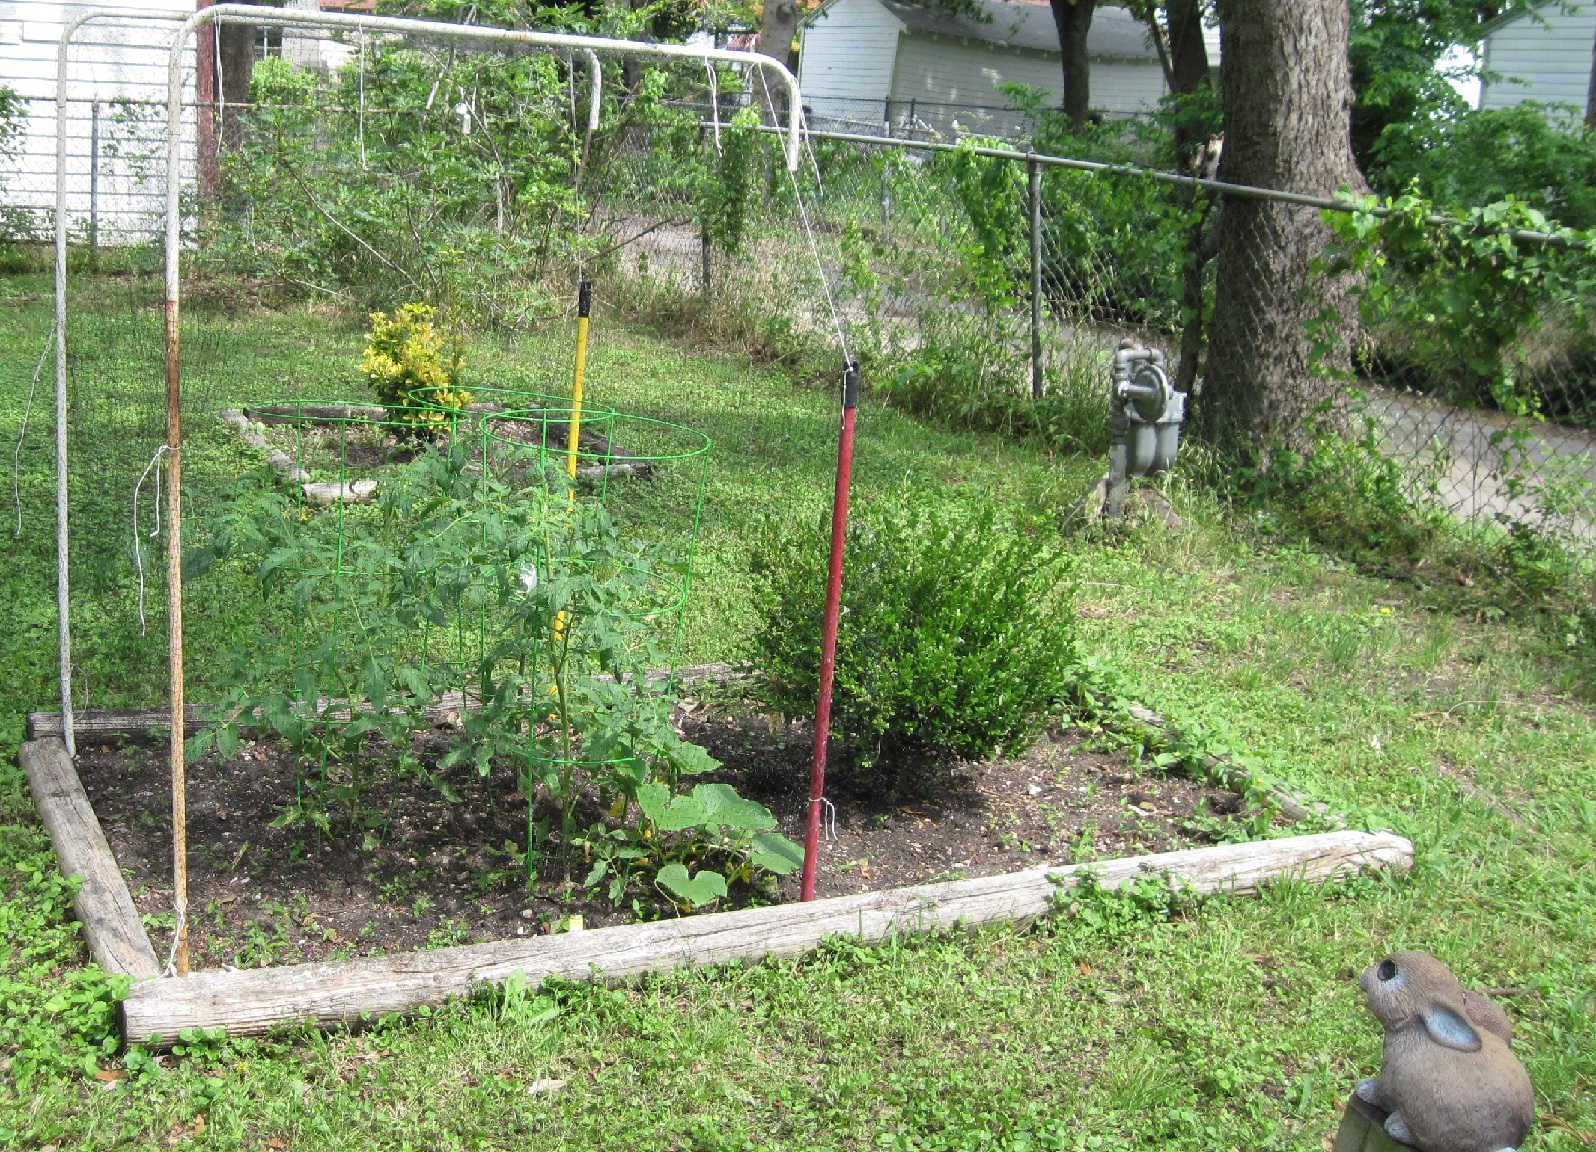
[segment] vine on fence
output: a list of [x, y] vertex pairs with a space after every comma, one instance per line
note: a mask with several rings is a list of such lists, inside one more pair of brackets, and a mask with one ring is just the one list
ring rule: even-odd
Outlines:
[[[1338, 240], [1321, 264], [1326, 276], [1354, 273], [1360, 316], [1372, 340], [1365, 355], [1393, 362], [1429, 389], [1465, 405], [1486, 404], [1518, 417], [1547, 415], [1548, 397], [1531, 386], [1522, 370], [1534, 339], [1568, 319], [1578, 328], [1588, 328], [1587, 301], [1596, 290], [1595, 236], [1556, 225], [1537, 210], [1513, 198], [1450, 216], [1456, 224], [1436, 225], [1437, 206], [1412, 192], [1380, 202], [1373, 198], [1358, 199], [1356, 212], [1325, 214]], [[1548, 242], [1517, 240], [1514, 230], [1547, 234]], [[1579, 399], [1581, 408], [1596, 404], [1596, 392]], [[1378, 206], [1387, 210], [1382, 217], [1369, 210]]]

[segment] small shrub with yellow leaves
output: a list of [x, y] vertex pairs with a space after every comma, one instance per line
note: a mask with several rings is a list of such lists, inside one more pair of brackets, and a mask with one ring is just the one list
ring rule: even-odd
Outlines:
[[452, 412], [462, 411], [472, 403], [470, 393], [458, 385], [465, 360], [460, 340], [450, 339], [446, 356], [444, 336], [436, 329], [434, 308], [421, 302], [405, 304], [391, 314], [376, 312], [370, 314], [371, 325], [361, 363], [362, 372], [393, 417], [417, 427], [418, 431], [435, 431], [450, 420]]

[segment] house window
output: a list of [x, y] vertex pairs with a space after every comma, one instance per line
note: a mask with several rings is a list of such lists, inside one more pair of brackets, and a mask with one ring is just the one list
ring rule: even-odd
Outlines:
[[259, 30], [259, 37], [256, 43], [256, 58], [279, 57], [283, 56], [283, 30], [279, 27], [264, 27]]

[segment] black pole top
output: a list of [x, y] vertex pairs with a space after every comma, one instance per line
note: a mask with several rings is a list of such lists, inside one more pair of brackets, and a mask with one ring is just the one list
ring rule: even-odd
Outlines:
[[584, 276], [579, 282], [579, 292], [578, 311], [579, 317], [588, 318], [591, 314], [592, 292], [592, 281]]
[[853, 409], [858, 407], [861, 374], [859, 362], [855, 360], [848, 360], [845, 365], [842, 377], [842, 401], [844, 409]]

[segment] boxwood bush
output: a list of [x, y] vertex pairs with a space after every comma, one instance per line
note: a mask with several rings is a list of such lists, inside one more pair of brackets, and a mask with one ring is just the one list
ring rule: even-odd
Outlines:
[[[1046, 522], [905, 489], [858, 509], [849, 525], [832, 720], [833, 734], [844, 740], [843, 773], [856, 789], [890, 796], [925, 792], [950, 761], [1020, 751], [1040, 732], [1054, 703], [1067, 691], [1076, 663], [1067, 559]], [[823, 520], [795, 527], [768, 522], [755, 539], [751, 563], [759, 611], [755, 645], [767, 704], [793, 717], [811, 713], [816, 701], [828, 557], [829, 522]]]

